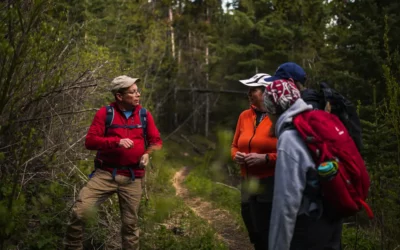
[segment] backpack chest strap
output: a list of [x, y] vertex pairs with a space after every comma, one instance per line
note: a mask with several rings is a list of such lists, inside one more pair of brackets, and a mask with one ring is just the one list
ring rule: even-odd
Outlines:
[[110, 128], [127, 128], [129, 129], [142, 128], [142, 125], [141, 124], [131, 125], [121, 125], [113, 124], [107, 127]]

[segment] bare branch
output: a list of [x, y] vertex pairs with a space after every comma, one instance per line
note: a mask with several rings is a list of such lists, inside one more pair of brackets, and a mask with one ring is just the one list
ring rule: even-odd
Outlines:
[[86, 132], [83, 136], [74, 143], [72, 145], [71, 144], [69, 148], [64, 151], [64, 154], [73, 147], [79, 142], [86, 137]]
[[99, 110], [99, 108], [93, 108], [89, 109], [81, 110], [77, 111], [73, 111], [60, 113], [56, 115], [49, 116], [36, 118], [22, 120], [16, 121], [20, 123], [25, 122], [35, 121], [39, 120], [52, 118], [56, 116], [66, 115], [82, 113], [86, 112], [95, 111]]
[[34, 156], [26, 161], [22, 164], [20, 165], [23, 166], [27, 164], [33, 160], [41, 156], [48, 151], [58, 146], [62, 145], [62, 143], [58, 144], [57, 144], [53, 146], [52, 146], [49, 148]]
[[196, 92], [203, 93], [218, 93], [235, 94], [246, 94], [248, 93], [244, 91], [230, 90], [225, 90], [219, 89], [221, 90], [215, 89], [208, 89], [190, 88], [178, 88], [175, 90], [180, 91]]
[[167, 136], [164, 139], [164, 141], [168, 140], [171, 136], [181, 129], [183, 126], [184, 125], [188, 122], [195, 113], [195, 111], [197, 111], [204, 106], [206, 102], [204, 102], [196, 108], [186, 119], [184, 122], [182, 122], [180, 126], [179, 126], [172, 132]]
[[238, 188], [231, 186], [228, 185], [223, 183], [217, 182], [214, 183], [220, 185], [221, 185], [229, 188], [233, 190], [241, 192], [240, 191]]
[[201, 155], [203, 155], [203, 154], [199, 148], [185, 136], [186, 135], [181, 134], [181, 137], [184, 139], [194, 148], [195, 152], [196, 152]]

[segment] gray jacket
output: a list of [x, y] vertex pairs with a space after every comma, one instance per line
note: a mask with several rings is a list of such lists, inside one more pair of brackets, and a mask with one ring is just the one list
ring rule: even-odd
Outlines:
[[302, 112], [313, 109], [311, 105], [307, 105], [302, 99], [298, 99], [287, 111], [282, 114], [278, 120], [275, 128], [278, 139], [277, 152], [278, 153], [275, 171], [274, 193], [269, 238], [269, 250], [289, 250], [292, 238], [297, 216], [303, 214], [307, 214], [312, 210], [317, 210], [322, 212], [321, 204], [312, 202], [304, 195], [304, 191], [307, 185], [312, 179], [316, 180], [316, 175], [315, 164], [305, 144], [298, 133], [295, 129], [287, 129], [287, 127], [292, 121], [293, 117]]

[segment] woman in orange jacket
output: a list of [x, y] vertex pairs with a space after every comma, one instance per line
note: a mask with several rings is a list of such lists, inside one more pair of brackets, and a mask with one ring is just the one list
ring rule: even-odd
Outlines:
[[[242, 178], [241, 207], [241, 214], [249, 234], [250, 239], [256, 250], [268, 250], [268, 244], [269, 228], [272, 206], [272, 200], [274, 181], [274, 171], [276, 159], [276, 149], [277, 139], [271, 134], [272, 123], [269, 119], [264, 109], [262, 96], [267, 82], [262, 80], [270, 75], [260, 73], [247, 80], [240, 80], [240, 82], [249, 87], [248, 95], [251, 107], [241, 113], [238, 120], [234, 137], [232, 144], [231, 151], [232, 158], [240, 165]], [[246, 188], [246, 184], [250, 181], [256, 181], [258, 184], [258, 189], [252, 192]]]

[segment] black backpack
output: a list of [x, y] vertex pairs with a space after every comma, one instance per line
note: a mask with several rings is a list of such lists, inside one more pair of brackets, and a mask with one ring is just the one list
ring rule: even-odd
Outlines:
[[301, 92], [302, 99], [308, 104], [312, 105], [314, 109], [324, 110], [328, 101], [331, 106], [331, 113], [339, 117], [339, 118], [345, 126], [360, 152], [362, 148], [362, 134], [360, 120], [355, 106], [346, 98], [335, 90], [329, 87], [327, 83], [323, 82], [320, 85], [320, 92], [313, 89], [306, 89]]

